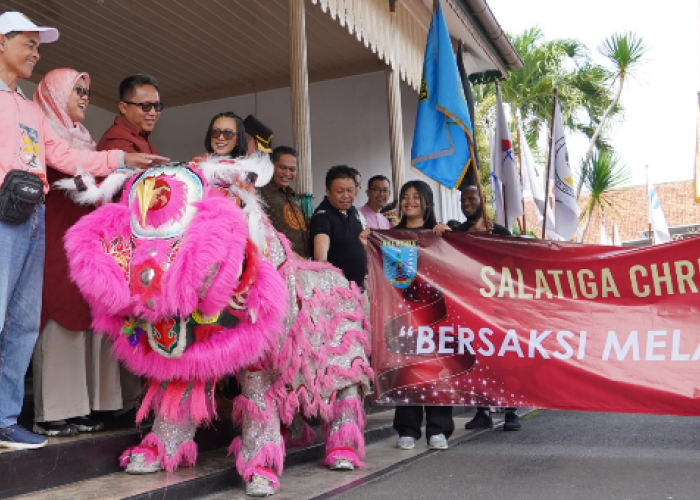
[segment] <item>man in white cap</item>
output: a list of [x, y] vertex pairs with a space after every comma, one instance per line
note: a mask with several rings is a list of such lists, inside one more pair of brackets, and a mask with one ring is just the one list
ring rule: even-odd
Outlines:
[[146, 167], [154, 163], [166, 162], [167, 158], [151, 155], [110, 151], [96, 152], [71, 149], [53, 130], [37, 104], [25, 97], [17, 86], [18, 78], [29, 78], [40, 57], [38, 49], [41, 44], [57, 41], [59, 34], [55, 28], [37, 26], [20, 12], [5, 12], [0, 17], [0, 128], [0, 256], [0, 447], [19, 449], [39, 448], [47, 443], [46, 437], [37, 435], [16, 424], [24, 399], [24, 379], [39, 331], [44, 261], [44, 214], [43, 197], [49, 188], [46, 178], [46, 164], [70, 174], [75, 174], [78, 165], [91, 174], [103, 176], [120, 167]]

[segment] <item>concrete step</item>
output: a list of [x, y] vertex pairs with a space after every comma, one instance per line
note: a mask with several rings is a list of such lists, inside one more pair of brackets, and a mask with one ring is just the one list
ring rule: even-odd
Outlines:
[[[222, 491], [243, 491], [241, 478], [235, 471], [232, 458], [226, 456], [225, 448], [212, 451], [200, 453], [196, 467], [180, 469], [173, 473], [161, 472], [154, 474], [138, 476], [117, 472], [52, 488], [9, 498], [28, 500], [85, 500], [89, 499], [112, 500], [122, 499], [137, 500], [155, 499], [182, 500], [189, 500], [206, 496]], [[369, 414], [365, 435], [367, 443], [384, 440], [395, 433], [392, 428], [393, 410]], [[324, 457], [324, 447], [320, 440], [323, 434], [321, 427], [316, 427], [317, 442], [310, 447], [288, 449], [285, 466], [289, 467], [309, 463], [316, 463]], [[230, 439], [221, 444], [228, 446]]]
[[[367, 467], [344, 472], [332, 471], [312, 461], [286, 468], [281, 478], [281, 489], [273, 498], [277, 500], [325, 500], [362, 485], [379, 479], [414, 462], [421, 460], [441, 451], [428, 449], [425, 437], [417, 441], [414, 450], [401, 450], [396, 448], [396, 433], [392, 432], [385, 439], [368, 443], [366, 461]], [[474, 412], [471, 410], [458, 414], [455, 407], [455, 431], [449, 442], [450, 447], [458, 446], [485, 432], [502, 432], [503, 413], [493, 413], [494, 430], [464, 430], [464, 424], [470, 420]], [[194, 498], [201, 500], [249, 500], [242, 485], [216, 493]], [[524, 409], [517, 412], [521, 415], [530, 414], [532, 410]]]

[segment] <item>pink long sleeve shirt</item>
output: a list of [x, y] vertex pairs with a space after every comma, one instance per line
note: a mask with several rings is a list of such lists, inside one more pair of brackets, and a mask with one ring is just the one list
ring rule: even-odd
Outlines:
[[74, 149], [56, 134], [38, 105], [24, 96], [18, 87], [15, 93], [0, 78], [0, 185], [7, 174], [12, 169], [26, 170], [39, 176], [44, 180], [46, 193], [49, 188], [46, 178], [46, 163], [56, 169], [69, 174], [75, 174], [80, 166], [83, 172], [99, 176], [105, 176], [115, 169], [124, 166], [124, 152], [114, 150], [99, 152], [87, 151]]

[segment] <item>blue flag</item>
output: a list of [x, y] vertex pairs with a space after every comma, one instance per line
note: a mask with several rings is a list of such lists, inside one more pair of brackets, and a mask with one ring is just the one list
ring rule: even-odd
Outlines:
[[439, 1], [434, 13], [428, 34], [415, 128], [411, 154], [411, 165], [435, 181], [451, 189], [456, 188], [472, 163], [469, 144], [472, 139], [472, 125], [449, 34]]

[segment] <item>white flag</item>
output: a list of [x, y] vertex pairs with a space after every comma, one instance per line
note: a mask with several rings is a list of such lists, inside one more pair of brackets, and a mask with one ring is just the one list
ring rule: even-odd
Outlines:
[[494, 172], [494, 165], [497, 159], [495, 144], [495, 135], [493, 130], [489, 130], [490, 150], [490, 176], [492, 188], [492, 200], [494, 211], [496, 215], [496, 221], [500, 223], [501, 220], [504, 220], [503, 209], [503, 201], [502, 194], [503, 190], [501, 181], [496, 176]]
[[659, 244], [669, 242], [671, 241], [669, 230], [655, 189], [652, 184], [648, 183], [649, 223], [653, 230], [653, 244]]
[[503, 106], [502, 98], [499, 85], [497, 88], [496, 124], [492, 158], [493, 174], [502, 185], [502, 193], [503, 207], [500, 212], [497, 211], [497, 222], [509, 228], [514, 224], [517, 218], [523, 214], [522, 207], [522, 189], [516, 166], [513, 147]]
[[553, 124], [552, 150], [550, 154], [550, 179], [555, 205], [554, 213], [555, 225], [555, 232], [567, 241], [572, 238], [577, 229], [579, 221], [579, 208], [576, 202], [576, 196], [573, 184], [573, 176], [569, 164], [567, 148], [559, 103], [556, 101]]
[[[529, 193], [533, 198], [538, 216], [538, 220], [540, 224], [542, 223], [545, 204], [545, 200], [544, 175], [541, 171], [540, 167], [535, 163], [532, 153], [525, 138], [519, 123], [517, 124], [518, 132], [520, 136], [521, 160], [521, 170], [523, 185], [523, 192]], [[554, 224], [552, 211], [548, 210], [547, 215], [548, 221], [548, 235], [553, 230]]]
[[620, 239], [619, 229], [616, 221], [614, 221], [614, 226], [613, 239], [612, 244], [615, 246], [622, 246], [621, 237]]
[[612, 243], [607, 233], [605, 225], [603, 220], [601, 220], [600, 246], [601, 245], [611, 245]]

